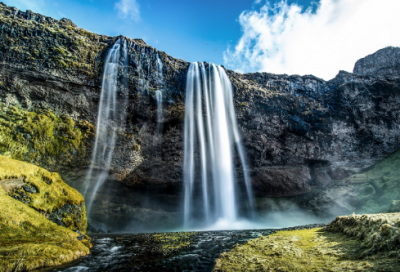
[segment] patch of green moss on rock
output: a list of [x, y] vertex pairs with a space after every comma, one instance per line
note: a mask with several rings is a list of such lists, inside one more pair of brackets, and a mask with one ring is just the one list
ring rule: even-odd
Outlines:
[[[50, 173], [44, 169], [31, 164], [15, 160], [0, 155], [0, 187], [7, 188], [9, 196], [21, 202], [39, 212], [49, 219], [74, 231], [78, 230], [84, 233], [87, 227], [87, 222], [86, 213], [83, 196], [76, 190], [70, 187], [62, 181], [58, 173]], [[14, 181], [19, 179], [20, 185], [16, 184], [14, 187], [5, 185], [10, 184], [10, 180]]]
[[86, 121], [82, 121], [76, 122], [66, 115], [60, 116], [49, 110], [39, 110], [32, 112], [16, 107], [0, 104], [0, 154], [14, 159], [21, 160], [40, 165], [73, 165], [83, 160], [87, 154], [87, 149], [89, 145], [89, 140], [94, 134], [94, 126]]
[[0, 271], [8, 272], [15, 271], [29, 271], [41, 267], [59, 265], [89, 254], [90, 243], [87, 236], [84, 236], [67, 228], [59, 226], [46, 218], [46, 214], [40, 212], [43, 211], [49, 212], [65, 202], [81, 203], [84, 199], [78, 192], [63, 183], [57, 174], [52, 174], [38, 167], [26, 163], [20, 162], [0, 156], [0, 177], [3, 182], [5, 178], [10, 178], [23, 177], [25, 182], [37, 188], [38, 193], [29, 195], [32, 205], [26, 204], [12, 198], [0, 185]]
[[169, 255], [182, 249], [187, 248], [190, 244], [191, 240], [195, 234], [195, 232], [172, 232], [170, 233], [156, 233], [149, 236], [150, 241], [154, 243], [154, 245], [151, 250], [153, 254]]

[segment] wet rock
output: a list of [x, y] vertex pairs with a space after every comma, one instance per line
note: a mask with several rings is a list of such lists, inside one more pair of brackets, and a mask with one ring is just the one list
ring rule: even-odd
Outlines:
[[26, 192], [31, 193], [37, 193], [37, 191], [35, 187], [33, 186], [28, 185], [24, 185], [23, 188]]
[[79, 236], [76, 238], [80, 241], [82, 240], [85, 239], [85, 237], [83, 233], [82, 233], [78, 230], [76, 230], [76, 232]]
[[51, 213], [47, 215], [47, 218], [51, 221], [52, 221], [58, 225], [63, 226], [69, 228], [77, 232], [81, 230], [84, 231], [84, 229], [77, 229], [81, 224], [84, 221], [86, 221], [86, 216], [82, 211], [82, 207], [77, 205], [72, 205], [67, 203], [60, 208], [55, 210]]

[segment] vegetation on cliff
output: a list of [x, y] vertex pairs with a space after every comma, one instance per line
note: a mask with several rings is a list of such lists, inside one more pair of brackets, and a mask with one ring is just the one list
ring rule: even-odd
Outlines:
[[[12, 271], [29, 271], [39, 267], [56, 265], [76, 259], [89, 253], [90, 244], [88, 237], [75, 230], [85, 231], [87, 225], [83, 197], [75, 190], [71, 188], [62, 181], [57, 173], [52, 173], [33, 165], [0, 156], [0, 208], [0, 264], [0, 270], [5, 272]], [[78, 213], [64, 214], [62, 220], [63, 226], [58, 225], [50, 220], [54, 213], [66, 205], [75, 205], [83, 208]]]
[[326, 228], [306, 229], [290, 231], [279, 231], [269, 236], [265, 236], [249, 241], [243, 245], [235, 245], [231, 251], [221, 254], [216, 261], [214, 271], [398, 271], [398, 265], [400, 254], [400, 214], [380, 214], [376, 215], [357, 215], [339, 217]]
[[0, 153], [5, 156], [19, 160], [21, 160], [40, 165], [70, 165], [82, 162], [87, 154], [87, 149], [90, 143], [89, 140], [94, 134], [94, 129], [93, 125], [86, 121], [80, 121], [76, 122], [65, 115], [60, 116], [49, 110], [42, 110], [30, 111], [12, 106], [7, 106], [0, 102]]
[[[103, 54], [108, 46], [107, 39], [108, 37], [95, 34], [86, 30], [79, 28], [69, 20], [63, 19], [59, 21], [39, 14], [21, 12], [17, 9], [8, 7], [0, 2], [0, 15], [1, 35], [0, 51], [14, 53], [18, 58], [14, 60], [14, 64], [24, 63], [36, 70], [44, 69], [66, 70], [73, 75], [86, 76], [91, 79], [95, 79], [100, 78], [102, 67]], [[30, 39], [37, 36], [44, 37], [48, 37], [51, 39]], [[49, 40], [53, 41], [51, 43], [45, 42]]]

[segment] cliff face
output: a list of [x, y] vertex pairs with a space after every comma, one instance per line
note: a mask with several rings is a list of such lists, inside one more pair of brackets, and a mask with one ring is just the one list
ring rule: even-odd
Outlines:
[[[291, 196], [302, 196], [303, 206], [312, 211], [318, 210], [307, 193], [329, 187], [338, 181], [373, 165], [399, 148], [400, 80], [399, 74], [382, 72], [376, 76], [371, 76], [366, 72], [347, 73], [342, 71], [332, 81], [325, 81], [314, 76], [278, 75], [263, 73], [243, 74], [227, 71], [235, 89], [234, 100], [239, 125], [251, 168], [251, 176], [256, 198]], [[65, 160], [64, 154], [41, 156], [31, 156], [38, 152], [33, 142], [41, 133], [23, 132], [17, 137], [28, 147], [21, 159], [38, 158], [34, 163], [60, 173], [65, 181], [82, 192], [88, 182], [85, 178], [90, 161], [91, 147], [98, 108], [104, 60], [108, 50], [118, 38], [95, 34], [79, 28], [66, 18], [59, 21], [29, 11], [23, 12], [0, 4], [0, 96], [2, 109], [13, 107], [29, 112], [49, 110], [58, 117], [71, 119], [74, 123], [69, 122], [71, 128], [81, 132], [82, 147], [78, 148], [71, 143], [71, 154], [77, 153], [76, 160]], [[117, 93], [119, 101], [128, 101], [126, 108], [127, 116], [126, 123], [120, 126], [109, 178], [94, 203], [94, 217], [99, 221], [112, 219], [121, 229], [129, 217], [136, 225], [150, 225], [156, 222], [176, 223], [176, 213], [180, 211], [182, 181], [183, 127], [186, 74], [189, 63], [172, 57], [149, 46], [140, 40], [121, 37], [128, 45], [129, 66], [126, 72], [120, 74], [120, 80], [129, 83]], [[157, 119], [156, 90], [163, 90], [162, 135], [156, 133]], [[162, 74], [156, 70], [157, 53], [164, 64]], [[0, 140], [1, 153], [7, 152], [10, 146]], [[378, 64], [383, 68], [385, 61], [371, 61]], [[237, 177], [241, 176], [238, 158]], [[238, 186], [243, 186], [243, 180], [238, 179]], [[11, 152], [9, 157], [17, 157]]]
[[237, 114], [242, 127], [244, 143], [252, 162], [253, 182], [259, 196], [286, 196], [300, 194], [310, 191], [311, 186], [323, 187], [372, 165], [395, 151], [399, 146], [399, 95], [400, 79], [385, 77], [363, 77], [341, 71], [336, 78], [327, 82], [312, 76], [282, 76], [267, 74], [251, 74], [241, 75], [230, 72], [231, 79], [237, 90], [235, 100], [239, 106]]
[[396, 47], [386, 47], [386, 48], [379, 50], [373, 54], [367, 56], [357, 61], [353, 70], [353, 73], [366, 76], [398, 76], [400, 73], [400, 48]]

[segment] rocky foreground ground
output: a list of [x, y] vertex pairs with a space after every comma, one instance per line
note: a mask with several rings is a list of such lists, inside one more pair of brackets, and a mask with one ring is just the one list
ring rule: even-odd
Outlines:
[[319, 271], [400, 271], [400, 213], [383, 214], [339, 216], [325, 228], [318, 228], [287, 231], [281, 231], [249, 241], [243, 245], [235, 245], [231, 251], [221, 254], [215, 263], [214, 271]]

